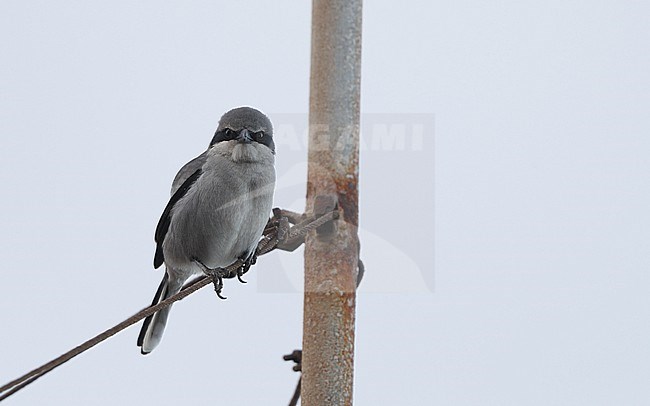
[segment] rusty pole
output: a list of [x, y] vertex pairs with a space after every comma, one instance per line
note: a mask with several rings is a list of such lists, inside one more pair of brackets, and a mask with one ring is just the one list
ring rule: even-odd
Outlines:
[[307, 236], [305, 247], [305, 281], [301, 403], [306, 406], [325, 405], [352, 405], [356, 281], [358, 260], [358, 197], [359, 111], [361, 48], [362, 0], [313, 0], [311, 57], [309, 136], [307, 202], [306, 212], [320, 214], [336, 208], [340, 214], [339, 221], [321, 227]]

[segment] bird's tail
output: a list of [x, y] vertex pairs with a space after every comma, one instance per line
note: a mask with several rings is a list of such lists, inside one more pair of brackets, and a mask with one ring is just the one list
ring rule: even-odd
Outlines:
[[[160, 342], [166, 325], [168, 316], [171, 309], [171, 304], [169, 306], [158, 311], [152, 315], [145, 318], [144, 322], [138, 337], [137, 344], [141, 349], [141, 353], [145, 355], [153, 351]], [[183, 283], [173, 282], [171, 284], [169, 276], [166, 271], [164, 276], [153, 299], [152, 306], [157, 304], [180, 291]]]

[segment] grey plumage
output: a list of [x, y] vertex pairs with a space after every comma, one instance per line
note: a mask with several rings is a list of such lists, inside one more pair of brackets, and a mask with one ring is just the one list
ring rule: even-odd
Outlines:
[[[156, 231], [155, 239], [157, 244], [154, 264], [156, 268], [164, 262], [166, 272], [154, 298], [153, 305], [178, 292], [189, 278], [203, 272], [195, 259], [211, 269], [225, 267], [242, 258], [248, 258], [253, 254], [270, 214], [275, 181], [274, 159], [275, 149], [271, 124], [267, 117], [255, 109], [242, 107], [230, 111], [223, 115], [208, 150], [189, 162], [180, 169], [172, 184], [172, 196], [162, 215]], [[160, 342], [171, 306], [145, 319], [137, 342], [143, 354], [151, 352]]]
[[207, 158], [207, 150], [205, 152], [190, 161], [181, 168], [175, 177], [172, 183], [171, 194], [172, 196], [179, 188], [196, 170], [201, 169]]

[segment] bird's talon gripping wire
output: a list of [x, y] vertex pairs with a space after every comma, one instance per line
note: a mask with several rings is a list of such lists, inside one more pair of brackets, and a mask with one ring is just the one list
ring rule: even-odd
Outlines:
[[247, 281], [243, 280], [242, 277], [245, 272], [243, 267], [239, 267], [237, 271], [237, 279], [238, 279], [240, 283], [247, 283]]
[[256, 263], [257, 257], [256, 253], [254, 251], [251, 255], [239, 257], [243, 264], [237, 269], [236, 274], [238, 280], [242, 283], [248, 283], [242, 279], [242, 276], [247, 273], [252, 265]]
[[219, 271], [221, 271], [221, 268], [217, 268], [213, 270], [209, 270], [213, 272], [208, 274], [212, 279], [212, 280], [216, 294], [220, 299], [225, 300], [228, 298], [224, 296], [223, 297], [221, 293], [223, 288], [223, 279], [221, 275], [219, 275]]
[[215, 268], [213, 269], [209, 268], [199, 260], [196, 257], [192, 260], [201, 268], [202, 272], [211, 278], [214, 286], [215, 291], [218, 297], [223, 300], [228, 299], [221, 294], [223, 287], [223, 278], [222, 273], [225, 273], [225, 270], [221, 268]]
[[217, 289], [215, 285], [215, 291], [217, 296], [222, 300], [226, 300], [228, 298], [226, 297], [221, 295], [221, 288]]

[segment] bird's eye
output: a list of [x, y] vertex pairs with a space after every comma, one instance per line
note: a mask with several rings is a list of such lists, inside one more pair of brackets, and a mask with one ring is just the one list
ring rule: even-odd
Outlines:
[[265, 135], [263, 131], [258, 131], [260, 132], [255, 132], [254, 135], [255, 139], [258, 141], [262, 140], [264, 136]]
[[229, 128], [226, 128], [224, 131], [225, 134], [227, 138], [231, 139], [234, 138], [236, 132]]

